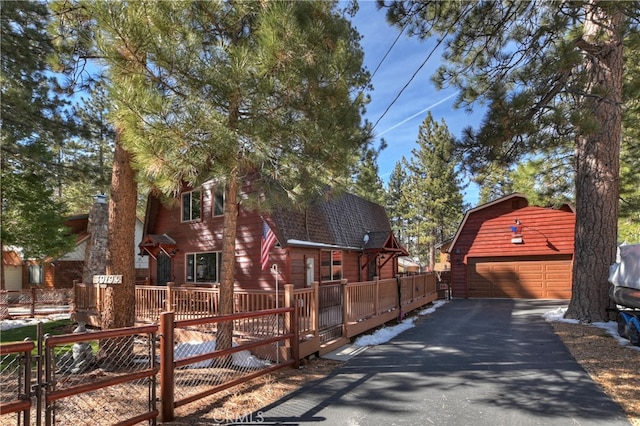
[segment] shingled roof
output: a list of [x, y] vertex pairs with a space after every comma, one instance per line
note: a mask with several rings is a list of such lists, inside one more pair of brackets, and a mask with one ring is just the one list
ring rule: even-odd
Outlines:
[[[389, 243], [392, 239], [392, 246], [397, 245], [393, 236], [387, 214], [382, 206], [349, 193], [344, 193], [319, 200], [304, 211], [291, 211], [278, 209], [272, 213], [271, 218], [276, 226], [274, 230], [282, 247], [290, 245], [307, 246], [323, 245], [341, 248], [372, 250], [390, 247]], [[365, 235], [369, 236], [365, 242]]]

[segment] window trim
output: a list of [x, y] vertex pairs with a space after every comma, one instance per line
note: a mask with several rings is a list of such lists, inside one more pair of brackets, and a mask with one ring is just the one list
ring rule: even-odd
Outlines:
[[[30, 263], [27, 268], [27, 277], [28, 285], [33, 285], [42, 286], [44, 283], [44, 268], [42, 264], [38, 263]], [[37, 278], [40, 280], [31, 280], [34, 275], [34, 270], [38, 271]]]
[[[342, 250], [322, 250], [320, 259], [321, 277], [322, 281], [339, 281], [343, 279], [344, 275], [343, 266], [344, 254]], [[328, 279], [323, 273], [323, 269], [327, 267], [329, 268], [329, 275]], [[324, 265], [325, 256], [327, 253], [329, 256], [329, 261], [328, 265]], [[339, 260], [334, 260], [334, 253], [339, 253]]]
[[[181, 208], [180, 212], [181, 216], [181, 222], [185, 223], [199, 221], [202, 219], [202, 192], [199, 188], [194, 190], [181, 193]], [[193, 195], [194, 193], [198, 193], [199, 213], [198, 217], [196, 218], [193, 217], [194, 198]], [[185, 219], [185, 197], [189, 195], [189, 218]]]
[[[185, 283], [194, 284], [202, 284], [219, 283], [222, 263], [222, 251], [207, 251], [205, 252], [195, 252], [185, 253], [185, 262], [184, 275]], [[216, 257], [215, 261], [216, 263], [216, 268], [214, 280], [206, 280], [198, 281], [196, 267], [197, 269], [197, 261], [196, 257], [199, 255], [209, 255], [213, 253]], [[194, 269], [195, 270], [189, 271], [189, 266], [190, 262], [188, 257], [193, 256], [193, 260], [192, 264]], [[193, 278], [189, 279], [189, 272], [191, 272]]]

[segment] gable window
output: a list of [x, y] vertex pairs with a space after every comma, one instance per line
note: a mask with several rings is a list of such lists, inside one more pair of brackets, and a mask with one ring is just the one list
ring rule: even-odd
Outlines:
[[332, 281], [341, 280], [343, 275], [342, 272], [342, 251], [322, 251], [321, 256], [321, 276], [323, 281]]
[[191, 283], [212, 283], [219, 282], [219, 272], [221, 269], [221, 261], [222, 259], [221, 252], [205, 252], [201, 253], [191, 253], [186, 255], [186, 282]]
[[185, 222], [197, 220], [201, 219], [201, 192], [198, 190], [182, 193], [182, 221]]
[[224, 215], [224, 186], [216, 186], [214, 190], [213, 203], [213, 216], [220, 216]]

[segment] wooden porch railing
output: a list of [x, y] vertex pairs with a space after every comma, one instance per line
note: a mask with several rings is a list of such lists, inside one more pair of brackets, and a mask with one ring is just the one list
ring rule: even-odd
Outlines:
[[[297, 309], [300, 356], [304, 357], [315, 352], [329, 351], [333, 340], [339, 344], [352, 337], [374, 328], [431, 302], [437, 298], [435, 273], [428, 273], [381, 280], [376, 279], [364, 282], [323, 285], [315, 283], [310, 287], [297, 289], [292, 285], [287, 285], [276, 295], [275, 291], [247, 290], [235, 290], [234, 295], [234, 308], [236, 313], [247, 312], [276, 308], [276, 297], [279, 307], [293, 307]], [[136, 321], [140, 323], [158, 323], [161, 312], [174, 311], [176, 320], [195, 319], [219, 314], [219, 292], [218, 288], [182, 287], [170, 283], [166, 286], [137, 285], [135, 291]], [[74, 283], [76, 318], [97, 326], [96, 319], [100, 317], [104, 294], [104, 285]]]

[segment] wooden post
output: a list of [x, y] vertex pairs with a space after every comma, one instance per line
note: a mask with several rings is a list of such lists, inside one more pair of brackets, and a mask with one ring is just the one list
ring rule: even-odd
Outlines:
[[290, 307], [294, 308], [293, 313], [286, 313], [284, 319], [284, 334], [293, 333], [293, 337], [286, 343], [289, 355], [295, 362], [294, 368], [298, 368], [299, 364], [299, 346], [298, 325], [297, 313], [299, 308], [293, 296], [294, 284], [284, 284], [284, 307]]
[[161, 422], [168, 422], [173, 420], [175, 415], [174, 410], [174, 338], [174, 312], [164, 312], [160, 314], [160, 382]]
[[319, 282], [315, 281], [312, 284], [313, 292], [311, 300], [312, 305], [311, 308], [311, 323], [312, 329], [314, 336], [318, 336], [319, 332]]
[[36, 291], [36, 287], [31, 287], [31, 297], [30, 314], [30, 318], [34, 318], [35, 316], [35, 312], [36, 298], [37, 296]]
[[379, 277], [376, 276], [375, 278], [374, 276], [375, 282], [374, 305], [374, 310], [373, 315], [376, 316], [380, 313], [379, 310], [379, 300], [380, 288]]
[[340, 281], [342, 293], [343, 322], [342, 327], [342, 336], [348, 336], [347, 327], [349, 310], [348, 309], [350, 302], [348, 299], [347, 282], [346, 278]]
[[166, 287], [165, 309], [167, 311], [175, 311], [174, 301], [174, 297], [175, 293], [173, 290], [174, 286], [175, 286], [175, 282], [167, 282]]

